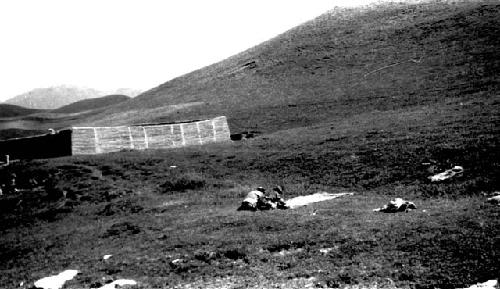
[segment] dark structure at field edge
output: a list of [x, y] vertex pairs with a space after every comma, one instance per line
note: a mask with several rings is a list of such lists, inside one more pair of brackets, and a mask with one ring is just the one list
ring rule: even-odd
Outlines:
[[25, 159], [48, 158], [75, 155], [83, 155], [96, 154], [129, 150], [159, 149], [199, 145], [230, 140], [230, 133], [226, 117], [222, 116], [212, 119], [164, 124], [148, 124], [132, 126], [100, 127], [75, 127], [37, 136], [0, 141], [0, 155], [9, 155], [10, 159]]
[[56, 133], [51, 133], [43, 135], [29, 137], [10, 139], [11, 140], [0, 141], [0, 155], [9, 155], [11, 159], [25, 159], [48, 158], [67, 156], [72, 155], [71, 136], [72, 132], [69, 128], [65, 130], [62, 130]]

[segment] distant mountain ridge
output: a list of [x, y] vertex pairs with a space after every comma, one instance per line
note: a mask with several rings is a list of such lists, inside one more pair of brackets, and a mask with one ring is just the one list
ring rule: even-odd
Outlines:
[[126, 88], [120, 88], [115, 91], [109, 92], [103, 92], [96, 89], [62, 85], [63, 86], [58, 86], [46, 88], [37, 88], [23, 94], [16, 96], [5, 101], [6, 104], [11, 104], [34, 109], [56, 109], [61, 107], [81, 100], [100, 97], [111, 94], [126, 95], [132, 97], [137, 95], [142, 91]]

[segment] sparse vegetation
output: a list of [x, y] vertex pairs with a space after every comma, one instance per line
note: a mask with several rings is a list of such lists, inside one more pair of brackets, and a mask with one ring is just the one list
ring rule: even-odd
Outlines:
[[182, 192], [188, 190], [192, 190], [199, 189], [204, 187], [206, 183], [205, 178], [200, 175], [195, 173], [191, 173], [181, 174], [174, 173], [167, 175], [164, 183], [160, 185], [160, 190], [164, 193]]
[[130, 97], [125, 95], [108, 95], [102, 97], [87, 99], [80, 100], [73, 103], [68, 104], [52, 110], [52, 112], [59, 113], [76, 113], [85, 111], [90, 110], [100, 109], [120, 103], [126, 101], [130, 99]]
[[32, 114], [38, 112], [42, 111], [44, 110], [38, 109], [26, 108], [21, 106], [9, 104], [0, 104], [0, 118], [5, 118], [23, 116]]

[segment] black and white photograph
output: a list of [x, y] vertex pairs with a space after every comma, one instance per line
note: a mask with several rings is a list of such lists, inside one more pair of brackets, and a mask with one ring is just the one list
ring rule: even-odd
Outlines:
[[137, 0], [0, 0], [0, 289], [385, 289], [499, 289], [500, 265], [500, 0]]

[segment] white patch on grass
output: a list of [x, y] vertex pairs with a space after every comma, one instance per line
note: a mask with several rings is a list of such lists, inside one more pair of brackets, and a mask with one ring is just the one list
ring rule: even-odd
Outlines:
[[304, 251], [305, 250], [301, 248], [297, 248], [297, 249], [286, 250], [282, 250], [279, 252], [272, 254], [275, 256], [279, 256], [281, 257], [294, 254], [300, 253]]
[[176, 259], [175, 259], [170, 262], [175, 265], [176, 264], [183, 262], [184, 260], [180, 258]]
[[103, 256], [103, 260], [107, 260], [113, 256], [108, 254]]
[[479, 283], [471, 286], [465, 289], [496, 289], [496, 287], [498, 284], [498, 280], [490, 280], [483, 283]]
[[118, 287], [118, 286], [131, 285], [136, 285], [137, 283], [136, 281], [128, 279], [119, 279], [114, 281], [99, 288], [100, 289], [114, 289]]
[[319, 249], [320, 253], [325, 254], [327, 254], [336, 249], [337, 248], [331, 247], [327, 248], [323, 248]]
[[77, 275], [79, 271], [77, 270], [65, 270], [57, 275], [46, 277], [34, 282], [35, 287], [45, 289], [58, 289], [62, 288], [64, 284], [68, 281], [72, 279]]
[[179, 205], [184, 203], [184, 201], [180, 200], [174, 200], [172, 201], [167, 201], [163, 202], [160, 206], [157, 207], [166, 207], [170, 206]]
[[[494, 196], [489, 198], [486, 200], [490, 203], [500, 205], [500, 195], [496, 195]], [[496, 193], [498, 193], [497, 191]]]
[[446, 180], [451, 178], [455, 176], [461, 176], [464, 170], [462, 166], [455, 166], [451, 169], [447, 170], [443, 172], [429, 177], [429, 178], [431, 181], [432, 182], [438, 182]]
[[300, 196], [290, 199], [286, 201], [286, 205], [290, 207], [290, 209], [292, 209], [303, 206], [313, 203], [320, 202], [337, 198], [342, 196], [349, 195], [353, 195], [353, 193], [339, 193], [335, 194], [324, 192], [321, 192], [313, 194], [304, 196]]

